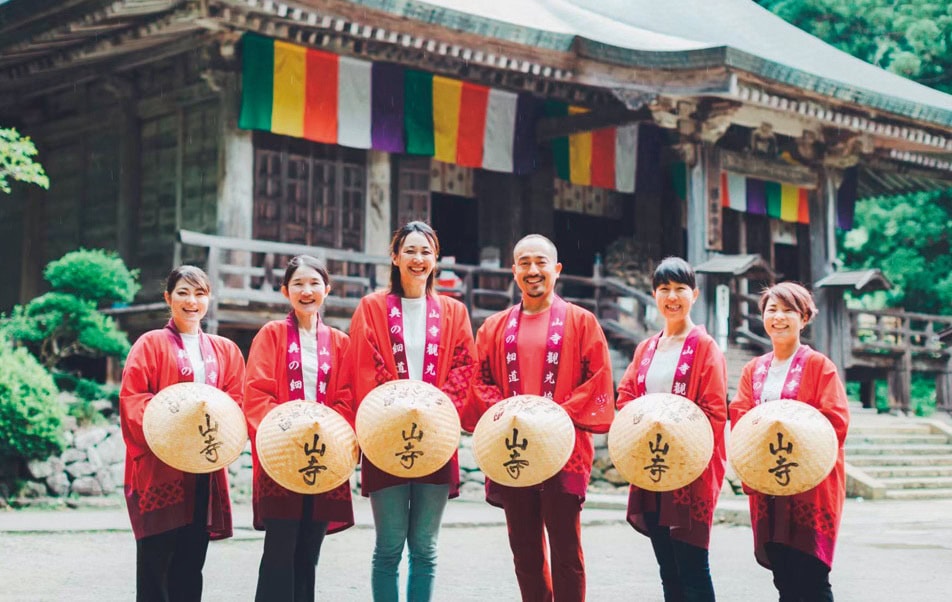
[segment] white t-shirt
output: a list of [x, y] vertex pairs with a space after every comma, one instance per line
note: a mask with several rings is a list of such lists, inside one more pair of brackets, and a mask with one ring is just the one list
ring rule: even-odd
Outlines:
[[661, 338], [647, 372], [645, 380], [645, 393], [672, 393], [675, 374], [686, 338], [678, 337], [671, 339]]
[[188, 334], [180, 333], [182, 340], [194, 373], [194, 382], [205, 383], [205, 363], [201, 354], [200, 339], [198, 334]]
[[301, 344], [301, 359], [305, 400], [316, 400], [317, 374], [318, 366], [317, 343], [316, 333], [299, 328], [299, 337]]
[[409, 378], [416, 380], [422, 380], [425, 347], [426, 341], [426, 321], [427, 299], [425, 296], [418, 298], [401, 298], [403, 316], [404, 342], [408, 366]]
[[793, 353], [788, 359], [782, 361], [772, 360], [767, 375], [762, 392], [761, 402], [773, 401], [781, 399], [784, 386], [793, 358], [797, 354]]

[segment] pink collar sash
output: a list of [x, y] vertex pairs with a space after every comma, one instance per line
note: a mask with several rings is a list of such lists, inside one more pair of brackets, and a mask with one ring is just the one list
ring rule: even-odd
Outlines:
[[[556, 295], [549, 310], [549, 325], [545, 342], [546, 346], [541, 395], [549, 399], [553, 399], [558, 375], [561, 350], [564, 338], [565, 320], [567, 312], [567, 303]], [[518, 358], [518, 334], [523, 305], [519, 304], [511, 309], [507, 317], [507, 323], [504, 336], [508, 381], [511, 396], [522, 394], [519, 363]]]
[[[436, 387], [438, 374], [437, 373], [441, 312], [440, 302], [435, 296], [427, 295], [426, 300], [426, 323], [425, 344], [423, 360], [422, 380]], [[387, 316], [391, 347], [399, 378], [406, 379], [410, 378], [404, 334], [404, 327], [401, 297], [395, 294], [388, 294], [387, 299]]]
[[[296, 316], [292, 309], [286, 320], [288, 346], [286, 350], [287, 372], [289, 395], [289, 401], [306, 400], [308, 397], [304, 390], [303, 365], [299, 326]], [[317, 360], [318, 364], [316, 389], [314, 400], [321, 404], [326, 404], [327, 390], [331, 367], [331, 355], [329, 350], [330, 330], [318, 317], [318, 322], [316, 335]]]
[[[194, 381], [195, 373], [183, 340], [172, 319], [171, 318], [165, 327], [166, 333], [176, 350], [176, 361], [179, 374], [181, 378], [180, 382]], [[209, 336], [203, 332], [199, 330], [199, 346], [205, 366], [205, 384], [217, 387], [218, 376], [217, 361]]]
[[[803, 370], [807, 359], [812, 349], [806, 345], [800, 345], [792, 360], [785, 379], [781, 395], [781, 399], [798, 399]], [[759, 358], [752, 379], [752, 384], [756, 406], [763, 403], [762, 395], [769, 369], [775, 354], [771, 352]]]
[[[683, 345], [675, 372], [672, 388], [672, 393], [686, 397], [699, 339], [706, 331], [703, 325], [696, 325], [688, 334]], [[638, 397], [646, 395], [646, 376], [658, 347], [663, 331], [650, 339], [638, 367], [636, 384]]]

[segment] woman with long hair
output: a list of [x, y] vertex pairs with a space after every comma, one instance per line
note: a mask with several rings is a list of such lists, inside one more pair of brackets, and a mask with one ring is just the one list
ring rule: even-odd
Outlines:
[[[435, 272], [439, 250], [438, 236], [428, 224], [414, 220], [395, 232], [390, 247], [391, 269], [389, 290], [370, 294], [362, 299], [351, 321], [349, 366], [353, 371], [355, 409], [372, 389], [384, 383], [399, 379], [422, 380], [439, 388], [451, 398], [458, 411], [462, 410], [476, 366], [476, 354], [469, 315], [463, 303], [434, 293]], [[372, 564], [372, 590], [374, 602], [394, 602], [398, 600], [398, 568], [405, 544], [409, 550], [407, 601], [422, 602], [431, 600], [435, 573], [439, 530], [447, 500], [459, 494], [459, 465], [455, 453], [453, 458], [434, 473], [423, 477], [407, 479], [388, 474], [375, 466], [364, 456], [361, 467], [362, 494], [370, 497], [376, 532], [376, 540]]]

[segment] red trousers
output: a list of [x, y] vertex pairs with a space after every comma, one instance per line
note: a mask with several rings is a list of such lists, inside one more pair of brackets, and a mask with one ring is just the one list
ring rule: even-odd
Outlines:
[[[513, 553], [516, 575], [524, 602], [583, 602], [585, 598], [585, 583], [584, 560], [580, 536], [580, 521], [581, 501], [578, 496], [560, 492], [553, 488], [540, 490], [515, 488], [506, 488], [503, 501], [507, 523], [510, 546]], [[552, 567], [550, 572], [545, 534], [548, 533], [548, 548], [551, 553]]]

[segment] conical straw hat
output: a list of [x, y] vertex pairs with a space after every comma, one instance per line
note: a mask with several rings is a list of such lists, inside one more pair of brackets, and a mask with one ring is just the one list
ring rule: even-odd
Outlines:
[[714, 448], [714, 438], [709, 419], [697, 405], [685, 397], [669, 393], [651, 393], [631, 401], [615, 416], [608, 435], [608, 450], [615, 467], [626, 480], [644, 490], [662, 492], [684, 487], [698, 478], [709, 464]]
[[749, 487], [763, 494], [785, 496], [810, 490], [825, 479], [836, 464], [838, 453], [838, 443], [835, 431], [827, 418], [811, 405], [794, 400], [779, 400], [761, 404], [752, 409], [741, 418], [731, 431], [728, 456], [736, 474]]
[[279, 405], [270, 411], [261, 423], [256, 434], [256, 452], [264, 470], [275, 482], [289, 490], [303, 494], [317, 494], [332, 490], [348, 480], [355, 469], [358, 459], [358, 447], [355, 433], [346, 420], [331, 408], [312, 401], [295, 401]]
[[411, 380], [396, 380], [380, 385], [365, 396], [358, 409], [356, 417], [356, 434], [362, 451], [375, 466], [392, 475], [407, 478], [426, 476], [442, 468], [456, 452], [459, 445], [461, 425], [457, 409], [450, 398], [439, 389], [423, 381]]
[[477, 465], [489, 479], [499, 484], [512, 487], [526, 487], [538, 484], [557, 474], [565, 465], [572, 453], [575, 443], [575, 430], [571, 418], [561, 406], [544, 397], [533, 395], [518, 395], [499, 402], [488, 409], [477, 423], [473, 433], [473, 450]]
[[143, 431], [148, 446], [157, 457], [165, 463], [184, 472], [199, 474], [210, 473], [227, 466], [239, 457], [248, 439], [245, 418], [238, 404], [225, 392], [204, 383], [185, 382], [171, 385], [161, 390], [148, 402], [143, 417]]

